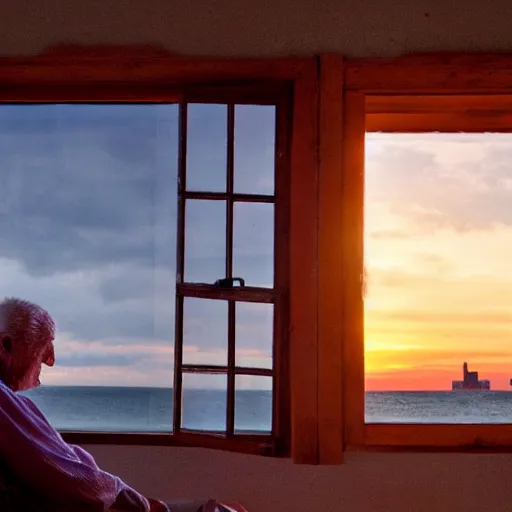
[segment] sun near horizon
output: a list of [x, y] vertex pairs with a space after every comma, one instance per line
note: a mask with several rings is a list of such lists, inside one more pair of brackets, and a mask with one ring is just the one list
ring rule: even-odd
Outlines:
[[366, 137], [365, 200], [365, 264], [367, 283], [365, 303], [365, 362], [367, 391], [422, 390], [450, 390], [452, 380], [462, 379], [462, 363], [467, 360], [470, 370], [479, 372], [479, 378], [491, 380], [491, 390], [508, 390], [512, 374], [512, 165], [512, 134], [388, 134], [374, 133]]

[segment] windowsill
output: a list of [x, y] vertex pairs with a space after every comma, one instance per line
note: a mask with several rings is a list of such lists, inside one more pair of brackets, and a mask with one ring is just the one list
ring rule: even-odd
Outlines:
[[170, 433], [131, 433], [66, 431], [61, 433], [64, 440], [70, 444], [119, 445], [160, 446], [168, 446], [191, 447], [212, 449], [265, 456], [285, 456], [284, 452], [280, 454], [276, 442], [268, 435], [253, 435], [239, 436], [232, 438], [227, 438], [221, 435], [183, 432], [177, 435]]

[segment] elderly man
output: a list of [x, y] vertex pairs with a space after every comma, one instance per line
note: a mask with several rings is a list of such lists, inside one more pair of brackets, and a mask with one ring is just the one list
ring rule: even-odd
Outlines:
[[[46, 511], [50, 512], [101, 511], [123, 512], [192, 511], [204, 510], [200, 504], [186, 503], [173, 505], [143, 496], [120, 479], [100, 469], [90, 454], [78, 446], [67, 444], [30, 399], [15, 392], [30, 389], [39, 385], [42, 365], [53, 366], [55, 361], [53, 341], [55, 336], [55, 325], [53, 319], [44, 309], [30, 302], [17, 299], [5, 299], [0, 305], [0, 508], [1, 512], [17, 512]], [[219, 510], [214, 504], [211, 511]]]

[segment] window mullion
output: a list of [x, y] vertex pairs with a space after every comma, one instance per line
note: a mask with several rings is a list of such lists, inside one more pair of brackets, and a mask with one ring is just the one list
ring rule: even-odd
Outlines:
[[179, 433], [181, 429], [182, 405], [182, 367], [183, 345], [183, 315], [184, 297], [179, 292], [179, 285], [183, 283], [184, 279], [185, 255], [185, 217], [186, 201], [185, 197], [186, 185], [187, 128], [187, 103], [180, 104], [179, 123], [178, 180], [177, 242], [176, 281], [175, 316], [174, 358], [173, 415], [173, 429], [174, 433]]
[[[234, 186], [234, 126], [235, 120], [233, 104], [229, 104], [227, 112], [228, 117], [227, 124], [227, 162], [226, 185], [227, 198], [226, 205], [226, 277], [233, 277], [233, 239], [234, 217], [234, 202], [233, 198]], [[235, 321], [235, 311], [236, 305], [234, 300], [229, 300], [228, 305], [228, 354], [227, 393], [227, 406], [226, 427], [228, 436], [234, 436], [235, 394]]]

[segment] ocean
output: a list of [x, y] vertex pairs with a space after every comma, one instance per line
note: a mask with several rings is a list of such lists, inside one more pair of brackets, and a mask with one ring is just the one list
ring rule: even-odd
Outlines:
[[[172, 430], [173, 418], [173, 390], [168, 388], [133, 387], [52, 386], [43, 386], [23, 393], [34, 401], [55, 428], [62, 431], [78, 430], [87, 431], [138, 432], [168, 432]], [[226, 427], [226, 393], [219, 390], [188, 389], [183, 391], [182, 408], [182, 427], [193, 430], [224, 431]], [[271, 432], [272, 416], [272, 396], [270, 391], [246, 390], [238, 390], [235, 396], [235, 431], [266, 433]]]
[[[173, 399], [171, 388], [116, 387], [85, 387], [43, 386], [37, 389], [25, 392], [40, 408], [55, 428], [62, 431], [78, 430], [87, 431], [136, 432], [168, 432], [172, 430]], [[512, 391], [450, 391], [446, 392], [366, 392], [366, 423], [512, 423]], [[221, 431], [225, 429], [226, 393], [218, 390], [187, 389], [183, 392], [183, 427], [196, 430]], [[235, 429], [240, 432], [270, 432], [272, 415], [272, 397], [270, 391], [242, 390], [236, 392]]]

